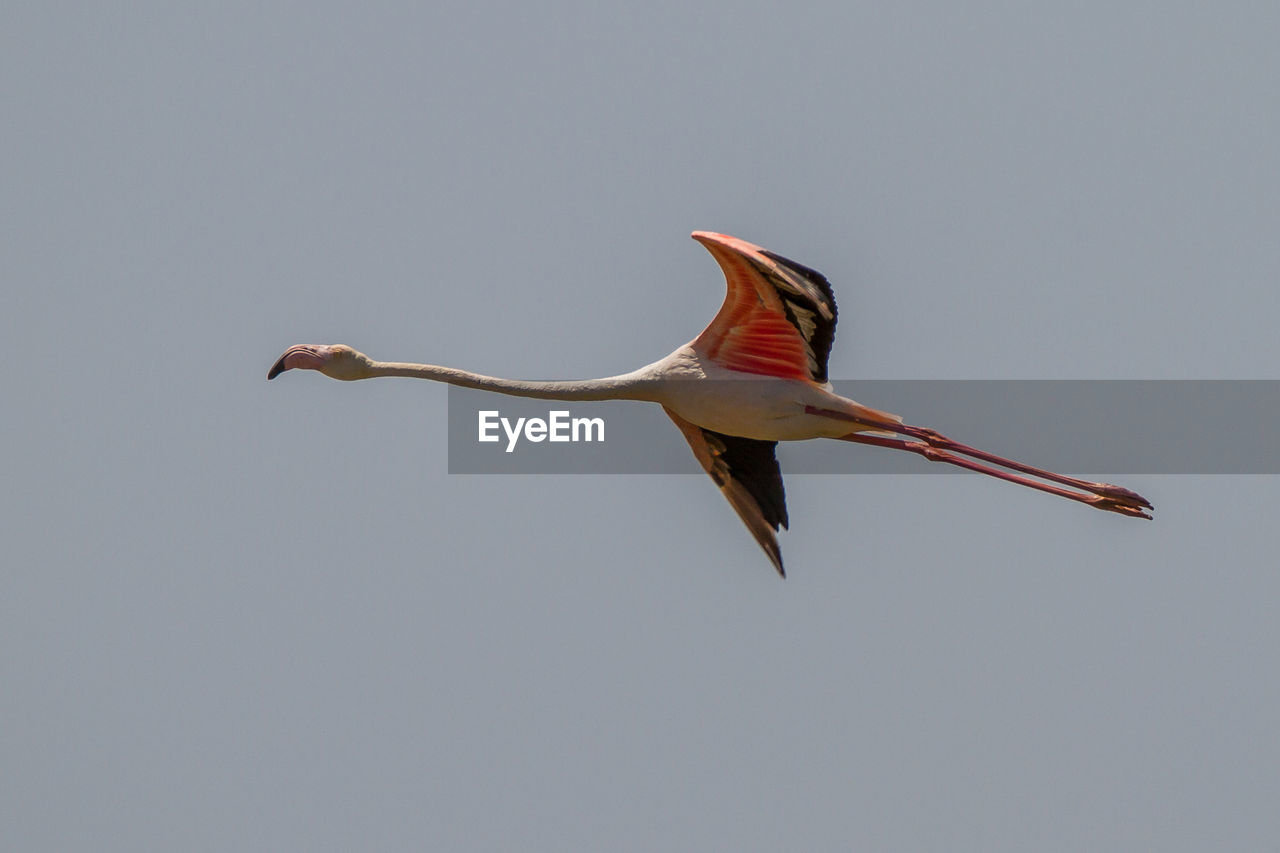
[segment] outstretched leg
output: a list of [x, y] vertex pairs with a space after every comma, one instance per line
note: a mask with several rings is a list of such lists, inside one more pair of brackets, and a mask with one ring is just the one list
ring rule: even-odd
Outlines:
[[[1076, 479], [1008, 459], [958, 443], [931, 429], [890, 422], [868, 421], [830, 410], [807, 406], [807, 412], [856, 422], [882, 430], [908, 436], [915, 440], [896, 439], [856, 432], [841, 437], [842, 440], [916, 453], [931, 461], [939, 461], [1084, 503], [1096, 508], [1133, 517], [1152, 518], [1145, 510], [1154, 508], [1147, 500], [1135, 492], [1119, 486]], [[1052, 486], [1038, 480], [1046, 480], [1070, 487], [1069, 489]], [[1000, 468], [1017, 471], [1031, 476], [1018, 476]], [[992, 464], [983, 465], [975, 459]]]
[[1096, 490], [1074, 491], [991, 467], [920, 441], [911, 441], [857, 433], [841, 436], [842, 440], [917, 453], [930, 461], [943, 462], [1090, 505], [1096, 508], [1133, 517], [1152, 518], [1143, 509], [1150, 509], [1151, 505], [1142, 497], [1129, 490], [1107, 484], [1095, 484], [1102, 488]]

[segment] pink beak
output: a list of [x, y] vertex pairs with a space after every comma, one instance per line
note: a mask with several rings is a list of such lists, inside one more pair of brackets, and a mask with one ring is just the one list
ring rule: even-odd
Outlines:
[[326, 360], [316, 347], [309, 345], [295, 345], [287, 350], [270, 369], [267, 375], [268, 380], [273, 379], [284, 371], [296, 368], [319, 370]]

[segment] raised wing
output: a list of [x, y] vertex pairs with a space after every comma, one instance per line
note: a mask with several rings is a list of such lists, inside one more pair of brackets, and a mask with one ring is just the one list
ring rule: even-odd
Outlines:
[[787, 528], [788, 522], [782, 477], [775, 455], [776, 442], [725, 435], [697, 426], [664, 407], [665, 411], [684, 435], [699, 462], [720, 489], [767, 555], [780, 575], [786, 578], [776, 534], [779, 527]]
[[725, 274], [728, 290], [724, 303], [710, 325], [694, 340], [693, 346], [724, 367], [751, 373], [826, 383], [827, 361], [834, 338], [837, 313], [833, 292], [827, 279], [816, 271], [737, 238], [711, 232], [695, 232], [691, 235], [709, 250]]

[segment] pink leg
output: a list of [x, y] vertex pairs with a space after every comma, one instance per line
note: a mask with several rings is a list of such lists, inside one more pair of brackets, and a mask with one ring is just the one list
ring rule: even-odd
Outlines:
[[982, 460], [999, 466], [1072, 487], [1150, 509], [1151, 505], [1137, 493], [1116, 485], [1081, 480], [1061, 475], [991, 454], [956, 442], [931, 429], [904, 425], [900, 428], [902, 433], [919, 439], [934, 447]]
[[[917, 453], [930, 461], [943, 462], [1090, 505], [1096, 508], [1133, 517], [1152, 518], [1131, 499], [1114, 497], [1103, 493], [1084, 493], [1062, 488], [987, 466], [920, 441], [910, 441], [856, 433], [841, 437], [842, 440]], [[1128, 490], [1120, 489], [1129, 495], [1133, 495], [1143, 508], [1152, 508], [1143, 498]]]
[[[981, 451], [951, 440], [932, 429], [888, 422], [870, 422], [837, 412], [809, 407], [808, 412], [857, 422], [917, 439], [913, 441], [854, 433], [841, 437], [844, 440], [916, 453], [931, 461], [940, 461], [1085, 503], [1097, 508], [1135, 517], [1151, 518], [1143, 509], [1152, 509], [1152, 505], [1140, 495], [1128, 489], [1110, 484], [1085, 481], [1061, 475]], [[1022, 477], [963, 458], [972, 457], [998, 466], [1071, 487], [1079, 492], [1050, 486], [1029, 477]]]

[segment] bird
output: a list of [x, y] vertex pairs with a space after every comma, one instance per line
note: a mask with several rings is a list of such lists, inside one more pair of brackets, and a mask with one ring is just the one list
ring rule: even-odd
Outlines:
[[333, 379], [349, 381], [378, 377], [420, 378], [520, 397], [566, 401], [633, 400], [659, 403], [682, 434], [697, 460], [750, 531], [780, 577], [787, 577], [776, 533], [789, 527], [782, 474], [776, 456], [777, 442], [823, 438], [847, 441], [914, 453], [930, 461], [954, 465], [1125, 516], [1151, 519], [1152, 504], [1135, 492], [1119, 486], [1071, 478], [988, 453], [949, 439], [934, 429], [906, 424], [901, 417], [835, 394], [828, 379], [828, 360], [835, 334], [837, 310], [832, 286], [822, 273], [751, 243], [722, 233], [695, 231], [691, 236], [709, 251], [726, 277], [727, 297], [709, 325], [695, 338], [663, 358], [631, 372], [605, 378], [563, 381], [507, 380], [437, 365], [376, 361], [346, 345], [296, 345], [287, 349], [267, 372], [268, 381], [292, 369], [315, 370]]

